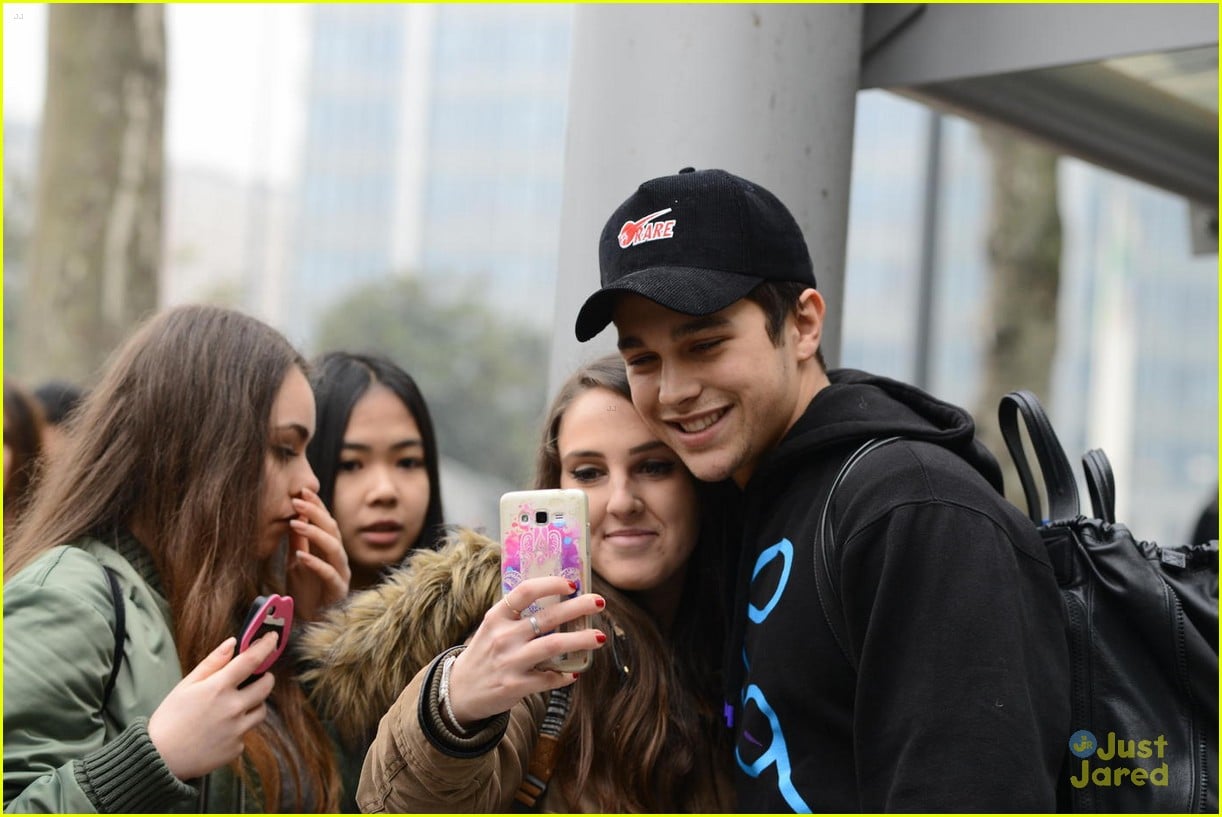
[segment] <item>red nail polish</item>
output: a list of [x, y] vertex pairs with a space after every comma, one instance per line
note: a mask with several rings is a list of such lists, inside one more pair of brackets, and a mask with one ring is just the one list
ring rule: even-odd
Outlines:
[[571, 591], [576, 591], [577, 587], [576, 583], [572, 581], [568, 582]]
[[580, 675], [580, 673], [574, 673], [572, 674], [573, 680], [575, 680], [579, 679]]
[[604, 608], [606, 603], [604, 599], [600, 598], [595, 600], [596, 607], [600, 609]]
[[601, 644], [606, 642], [607, 636], [601, 632], [596, 633], [596, 639], [597, 643]]

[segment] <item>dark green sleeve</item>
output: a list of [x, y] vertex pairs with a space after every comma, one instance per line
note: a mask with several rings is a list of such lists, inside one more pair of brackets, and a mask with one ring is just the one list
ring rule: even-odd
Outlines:
[[96, 568], [96, 579], [80, 585], [45, 583], [24, 572], [6, 584], [4, 596], [4, 810], [12, 812], [84, 812], [165, 810], [194, 795], [194, 789], [174, 778], [149, 740], [146, 719], [133, 719], [124, 731], [107, 742], [102, 712], [102, 690], [113, 661], [114, 635], [108, 613], [113, 604], [102, 568], [91, 559], [85, 566]]

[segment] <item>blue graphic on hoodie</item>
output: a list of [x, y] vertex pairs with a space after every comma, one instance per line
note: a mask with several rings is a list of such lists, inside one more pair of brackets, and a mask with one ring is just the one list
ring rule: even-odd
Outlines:
[[[747, 731], [747, 718], [743, 719], [742, 738], [764, 750], [750, 765], [743, 758], [740, 746], [735, 749], [737, 763], [744, 773], [753, 778], [758, 778], [768, 767], [776, 766], [778, 792], [795, 812], [810, 812], [811, 810], [792, 783], [790, 759], [780, 720], [768, 702], [764, 691], [754, 684], [749, 684], [742, 690], [742, 708], [745, 716], [748, 704], [754, 704], [766, 719], [771, 730], [771, 739], [766, 747], [758, 738]], [[782, 539], [775, 545], [762, 552], [757, 559], [751, 578], [753, 583], [762, 570], [778, 558], [783, 559], [781, 575], [776, 588], [766, 604], [761, 608], [748, 602], [748, 619], [756, 625], [766, 620], [784, 594], [791, 572], [794, 556], [793, 544], [787, 539]], [[744, 666], [748, 663], [744, 652]]]

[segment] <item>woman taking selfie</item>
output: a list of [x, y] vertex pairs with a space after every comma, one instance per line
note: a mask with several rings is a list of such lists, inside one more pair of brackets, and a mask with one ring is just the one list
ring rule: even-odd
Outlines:
[[251, 674], [277, 649], [276, 635], [266, 634], [236, 658], [234, 636], [256, 595], [287, 591], [296, 599], [296, 618], [307, 621], [348, 592], [348, 568], [336, 525], [321, 502], [304, 452], [314, 426], [314, 402], [300, 357], [280, 334], [252, 318], [220, 308], [183, 306], [153, 318], [121, 348], [77, 415], [63, 455], [53, 462], [22, 525], [6, 543], [4, 607], [4, 800], [7, 811], [333, 811], [338, 789], [331, 746], [284, 661], [248, 684]]
[[[732, 807], [729, 779], [731, 754], [719, 723], [721, 692], [718, 680], [722, 627], [714, 569], [716, 554], [702, 540], [697, 486], [673, 452], [650, 434], [630, 404], [622, 360], [607, 356], [575, 373], [560, 391], [550, 411], [539, 456], [536, 488], [581, 488], [588, 494], [593, 590], [537, 614], [540, 637], [521, 611], [539, 597], [570, 593], [567, 581], [557, 577], [527, 579], [501, 599], [498, 545], [477, 534], [465, 531], [438, 553], [419, 552], [379, 590], [355, 595], [312, 633], [311, 657], [319, 663], [315, 701], [332, 700], [358, 723], [381, 723], [365, 762], [357, 801], [364, 811], [504, 811], [515, 803], [545, 811], [723, 811]], [[534, 668], [555, 655], [585, 649], [594, 650], [593, 665], [579, 676]], [[583, 614], [593, 616], [594, 628], [568, 633], [548, 632]], [[354, 700], [359, 692], [377, 704], [363, 711]], [[431, 659], [437, 652], [466, 640], [468, 644]]]

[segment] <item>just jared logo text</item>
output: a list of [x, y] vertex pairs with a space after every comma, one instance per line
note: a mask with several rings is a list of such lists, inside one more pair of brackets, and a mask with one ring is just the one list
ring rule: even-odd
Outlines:
[[1081, 789], [1089, 785], [1108, 787], [1124, 785], [1143, 786], [1169, 786], [1169, 769], [1165, 760], [1160, 764], [1137, 764], [1137, 760], [1159, 761], [1164, 759], [1167, 743], [1164, 734], [1152, 739], [1122, 739], [1113, 732], [1106, 733], [1106, 745], [1100, 746], [1094, 734], [1086, 730], [1080, 730], [1071, 736], [1069, 743], [1071, 753], [1081, 760], [1080, 770], [1070, 777], [1071, 786]]

